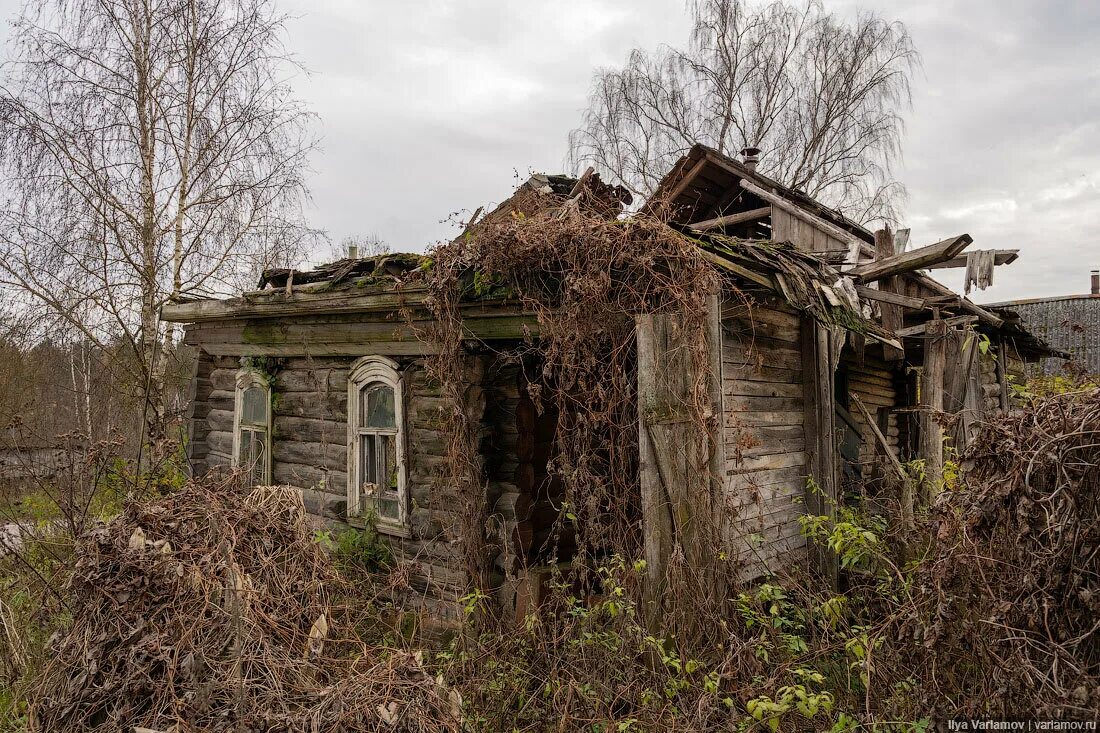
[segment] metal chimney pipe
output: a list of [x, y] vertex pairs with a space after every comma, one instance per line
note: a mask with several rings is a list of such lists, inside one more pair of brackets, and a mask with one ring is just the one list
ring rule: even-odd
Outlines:
[[755, 170], [758, 163], [761, 150], [755, 147], [745, 147], [740, 151], [743, 158], [743, 164], [751, 170]]
[[1091, 295], [1100, 295], [1100, 270], [1091, 270]]

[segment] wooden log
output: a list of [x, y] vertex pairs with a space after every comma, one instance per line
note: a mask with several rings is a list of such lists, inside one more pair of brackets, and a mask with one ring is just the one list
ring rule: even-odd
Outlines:
[[974, 241], [968, 234], [962, 234], [936, 243], [862, 264], [851, 269], [849, 274], [862, 282], [877, 280], [923, 268], [933, 263], [940, 262], [953, 258]]
[[288, 485], [300, 488], [307, 488], [316, 489], [322, 485], [328, 493], [344, 493], [346, 485], [346, 473], [342, 471], [331, 470], [325, 471], [315, 466], [296, 464], [283, 461], [274, 461], [272, 469], [273, 482], [278, 485]]
[[[279, 442], [286, 441], [321, 443], [320, 442], [345, 444], [347, 440], [347, 426], [344, 420], [307, 417], [297, 417], [286, 415], [275, 415], [273, 419], [274, 439]], [[414, 431], [410, 431], [411, 438]]]
[[332, 443], [311, 442], [292, 440], [277, 440], [272, 443], [272, 457], [275, 462], [285, 462], [326, 468], [330, 470], [336, 470], [345, 471], [347, 464], [347, 447], [346, 438], [340, 442]]
[[346, 395], [348, 386], [348, 378], [349, 372], [347, 368], [339, 369], [317, 367], [311, 370], [297, 369], [286, 369], [280, 370], [276, 377], [273, 389], [277, 393], [298, 392], [321, 393], [338, 393]]

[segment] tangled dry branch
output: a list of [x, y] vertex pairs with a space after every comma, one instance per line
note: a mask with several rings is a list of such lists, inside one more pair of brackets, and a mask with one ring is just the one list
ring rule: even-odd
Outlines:
[[79, 540], [68, 594], [73, 612], [73, 623], [58, 640], [33, 692], [32, 723], [36, 730], [148, 729], [165, 731], [457, 730], [454, 699], [423, 668], [419, 656], [369, 647], [355, 633], [356, 614], [338, 601], [347, 588], [308, 531], [299, 492], [288, 488], [239, 489], [237, 477], [190, 485], [168, 498], [130, 505], [115, 519], [92, 529]]
[[[1035, 398], [1027, 408], [1001, 416], [985, 426], [964, 456], [962, 490], [942, 494], [934, 510], [932, 553], [918, 573], [922, 643], [930, 658], [920, 665], [931, 710], [957, 704], [954, 713], [1092, 715], [1100, 708], [1100, 390]], [[959, 690], [981, 691], [960, 696]]]

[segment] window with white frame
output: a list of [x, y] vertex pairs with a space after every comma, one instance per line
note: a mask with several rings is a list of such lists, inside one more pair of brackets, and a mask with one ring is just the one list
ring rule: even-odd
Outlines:
[[266, 376], [255, 370], [246, 367], [241, 369], [237, 374], [234, 411], [233, 464], [246, 472], [250, 485], [266, 485], [271, 483], [271, 393], [270, 384]]
[[348, 516], [363, 516], [374, 512], [380, 528], [404, 531], [407, 523], [407, 506], [404, 447], [404, 422], [401, 378], [395, 362], [382, 356], [370, 356], [357, 360], [349, 375], [348, 398]]

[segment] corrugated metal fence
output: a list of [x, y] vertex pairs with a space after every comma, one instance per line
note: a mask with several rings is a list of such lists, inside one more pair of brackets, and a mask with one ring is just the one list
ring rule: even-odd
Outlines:
[[[1070, 353], [1075, 361], [1091, 373], [1100, 375], [1100, 297], [1078, 296], [1019, 303], [1009, 303], [1003, 304], [1019, 314], [1027, 328], [1054, 348]], [[1043, 372], [1048, 374], [1061, 372], [1063, 361], [1059, 359], [1044, 359], [1042, 363]]]

